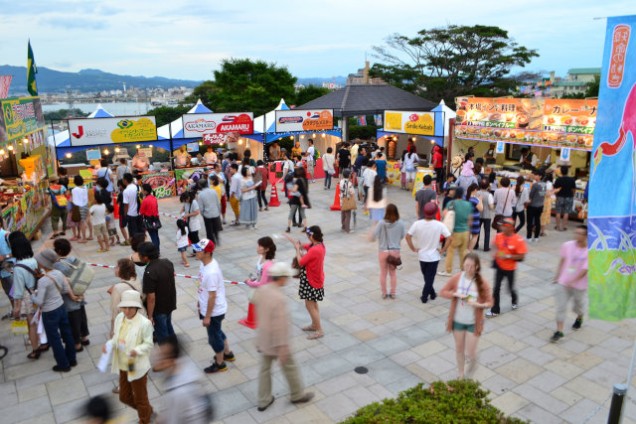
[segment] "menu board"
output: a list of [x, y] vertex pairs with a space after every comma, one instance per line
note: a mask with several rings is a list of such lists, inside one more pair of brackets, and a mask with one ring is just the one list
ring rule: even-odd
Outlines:
[[458, 107], [455, 130], [455, 136], [464, 139], [504, 142], [555, 147], [569, 147], [587, 150], [591, 150], [596, 119], [597, 100], [546, 99], [457, 97], [456, 102]]

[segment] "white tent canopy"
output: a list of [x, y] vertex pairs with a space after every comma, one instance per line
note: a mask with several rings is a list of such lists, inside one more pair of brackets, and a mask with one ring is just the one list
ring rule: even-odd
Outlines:
[[275, 132], [275, 111], [280, 110], [289, 110], [290, 108], [286, 105], [285, 101], [282, 97], [279, 103], [274, 110], [268, 112], [264, 115], [259, 116], [254, 119], [254, 133]]
[[[181, 117], [168, 124], [164, 125], [158, 128], [157, 130], [158, 140], [166, 140], [178, 138], [183, 138], [183, 122]], [[212, 113], [212, 110], [208, 109], [202, 102], [200, 98], [197, 102], [187, 113], [193, 113], [197, 114], [204, 113]]]
[[449, 135], [449, 123], [450, 119], [456, 118], [456, 112], [447, 106], [446, 105], [443, 99], [439, 102], [439, 105], [435, 107], [432, 111], [440, 112], [440, 111], [444, 113], [444, 136], [446, 139]]

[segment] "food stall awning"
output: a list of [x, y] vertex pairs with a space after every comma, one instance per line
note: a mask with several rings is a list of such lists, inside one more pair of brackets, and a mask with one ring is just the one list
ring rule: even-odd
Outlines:
[[[57, 147], [71, 147], [70, 139], [70, 135], [68, 130], [65, 130], [48, 137], [48, 143]], [[89, 114], [87, 118], [110, 118], [115, 117], [103, 108], [101, 104], [98, 104], [96, 110]]]
[[[183, 122], [182, 117], [180, 117], [169, 124], [164, 125], [158, 128], [157, 127], [158, 140], [182, 139], [184, 138], [183, 127]], [[195, 114], [212, 113], [213, 111], [207, 107], [202, 103], [200, 98], [196, 103], [187, 113], [191, 114]]]

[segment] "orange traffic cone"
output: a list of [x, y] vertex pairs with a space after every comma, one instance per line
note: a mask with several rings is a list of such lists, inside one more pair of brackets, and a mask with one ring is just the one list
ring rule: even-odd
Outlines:
[[239, 320], [239, 324], [243, 325], [249, 328], [254, 329], [257, 327], [257, 323], [256, 312], [254, 304], [250, 302], [248, 305], [248, 314], [246, 318]]
[[336, 187], [334, 201], [330, 208], [330, 210], [335, 211], [340, 211], [341, 209], [340, 196], [340, 191], [339, 184], [336, 184]]
[[278, 195], [276, 184], [272, 184], [271, 192], [270, 197], [269, 207], [277, 207], [281, 205]]

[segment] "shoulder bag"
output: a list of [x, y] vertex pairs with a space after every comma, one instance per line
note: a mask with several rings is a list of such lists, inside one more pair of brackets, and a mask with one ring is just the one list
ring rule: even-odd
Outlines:
[[[402, 264], [401, 256], [399, 250], [398, 251], [398, 255], [396, 256], [389, 254], [386, 259], [387, 263], [389, 267], [396, 268], [401, 266]], [[388, 232], [386, 224], [386, 222], [382, 222], [382, 223], [378, 225], [382, 225], [385, 234], [385, 238], [387, 243], [387, 248], [389, 239], [388, 236]]]
[[349, 190], [349, 183], [347, 180], [344, 185], [344, 189], [342, 191], [342, 199], [341, 210], [344, 211], [357, 210], [357, 203], [355, 197], [350, 195]]
[[[495, 214], [491, 227], [497, 231], [501, 230], [500, 229], [501, 224], [504, 218], [504, 214]], [[508, 190], [504, 203], [502, 211], [505, 211], [506, 206], [508, 197], [510, 193], [510, 188], [508, 188]]]
[[454, 201], [453, 201], [448, 204], [448, 206], [446, 211], [444, 214], [442, 222], [445, 225], [449, 232], [453, 232], [455, 224], [455, 220]]

